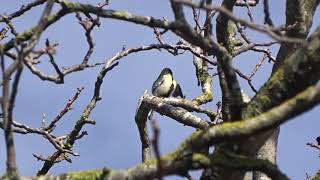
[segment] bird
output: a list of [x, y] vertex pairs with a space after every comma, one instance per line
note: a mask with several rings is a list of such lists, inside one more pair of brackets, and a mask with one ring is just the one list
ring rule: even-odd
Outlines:
[[163, 97], [169, 97], [172, 92], [173, 92], [174, 88], [173, 81], [173, 77], [171, 69], [167, 68], [164, 68], [161, 72], [160, 74], [154, 83], [153, 82], [152, 89], [152, 93], [154, 96]]
[[164, 68], [152, 86], [152, 93], [154, 96], [163, 97], [176, 97], [181, 96], [179, 97], [184, 98], [182, 91], [180, 86], [173, 77], [173, 74], [170, 68]]
[[[152, 86], [152, 93], [154, 96], [161, 97], [179, 97], [184, 98], [181, 87], [180, 86], [173, 77], [173, 74], [171, 69], [169, 68], [164, 68]], [[151, 110], [148, 115], [148, 118], [151, 119], [152, 117], [152, 110]]]

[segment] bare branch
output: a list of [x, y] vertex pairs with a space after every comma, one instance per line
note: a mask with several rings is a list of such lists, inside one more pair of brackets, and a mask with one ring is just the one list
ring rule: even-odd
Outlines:
[[[34, 7], [38, 6], [48, 1], [46, 0], [35, 0], [35, 1], [30, 3], [26, 5], [24, 5], [17, 11], [7, 16], [8, 20], [10, 20], [14, 18], [18, 17], [22, 15], [26, 12], [33, 8]], [[4, 17], [0, 17], [0, 22], [4, 22], [6, 21], [2, 18]]]
[[[71, 150], [76, 140], [78, 140], [79, 136], [81, 136], [81, 131], [84, 125], [87, 124], [95, 124], [95, 122], [91, 120], [89, 120], [89, 117], [92, 111], [95, 107], [97, 102], [101, 99], [100, 94], [100, 89], [104, 78], [107, 72], [113, 69], [119, 63], [109, 64], [107, 63], [102, 69], [97, 77], [94, 90], [93, 92], [93, 96], [91, 100], [83, 111], [80, 118], [79, 119], [76, 123], [74, 127], [71, 131], [67, 136], [65, 141], [62, 146], [64, 147], [64, 151], [69, 150]], [[61, 151], [57, 151], [47, 158], [50, 161], [45, 161], [43, 167], [38, 171], [37, 175], [43, 175], [47, 173], [55, 163], [58, 158], [63, 154]], [[69, 161], [71, 160], [69, 159], [65, 159]]]
[[254, 30], [264, 33], [268, 35], [273, 39], [280, 42], [294, 43], [302, 45], [306, 45], [307, 44], [305, 40], [303, 39], [296, 38], [290, 37], [291, 38], [281, 35], [277, 35], [280, 33], [278, 33], [280, 29], [279, 28], [275, 28], [268, 26], [256, 24], [247, 21], [243, 19], [239, 18], [235, 16], [229, 11], [223, 7], [219, 6], [210, 6], [199, 4], [193, 3], [192, 1], [186, 0], [175, 0], [173, 1], [178, 2], [194, 8], [201, 8], [207, 10], [213, 11], [217, 11], [226, 15], [231, 20], [237, 23], [239, 23]]
[[44, 129], [45, 131], [52, 132], [56, 126], [56, 125], [61, 118], [71, 109], [72, 104], [76, 101], [78, 97], [81, 93], [84, 88], [85, 87], [80, 87], [82, 88], [77, 88], [77, 92], [76, 93], [72, 98], [68, 100], [68, 102], [61, 112], [57, 115], [51, 123], [45, 128]]
[[162, 165], [163, 167], [162, 163], [159, 147], [159, 138], [160, 130], [155, 120], [152, 120], [152, 125], [154, 137], [152, 140], [152, 142], [153, 146], [157, 161], [158, 177], [159, 180], [162, 180], [163, 178], [163, 170]]

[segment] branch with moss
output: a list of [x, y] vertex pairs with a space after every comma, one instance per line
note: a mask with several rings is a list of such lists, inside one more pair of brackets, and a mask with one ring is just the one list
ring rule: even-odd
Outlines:
[[[184, 125], [189, 126], [200, 129], [207, 129], [209, 126], [209, 122], [208, 120], [204, 120], [194, 115], [190, 112], [182, 108], [176, 107], [166, 102], [174, 101], [175, 98], [164, 98], [168, 100], [163, 100], [163, 98], [158, 97], [150, 95], [151, 94], [144, 94], [142, 98], [142, 101], [139, 105], [136, 117], [145, 117], [145, 114], [148, 114], [148, 111], [151, 109], [161, 114], [169, 117]], [[196, 105], [193, 107], [189, 106], [188, 110], [198, 110], [203, 109]], [[189, 105], [191, 104], [181, 104], [185, 102], [181, 101], [179, 102], [181, 103], [180, 107], [185, 107]], [[202, 111], [206, 112], [210, 112], [211, 111], [205, 110]], [[143, 119], [139, 119], [139, 121], [141, 120]]]
[[[201, 147], [207, 144], [212, 145], [228, 140], [239, 139], [243, 139], [272, 128], [277, 127], [287, 119], [297, 115], [288, 108], [289, 107], [300, 113], [310, 108], [319, 102], [318, 87], [310, 87], [311, 90], [304, 90], [312, 94], [314, 101], [305, 98], [306, 94], [296, 96], [297, 93], [303, 91], [305, 87], [315, 84], [319, 79], [320, 75], [319, 66], [319, 33], [319, 27], [317, 31], [308, 41], [308, 46], [299, 47], [297, 51], [291, 54], [277, 70], [257, 95], [244, 110], [245, 115], [239, 117], [238, 113], [227, 119], [233, 120], [246, 119], [247, 120], [219, 125], [210, 128], [197, 117], [188, 112], [192, 110], [199, 111], [206, 113], [212, 113], [195, 106], [190, 108], [190, 104], [186, 105], [176, 105], [170, 104], [170, 100], [164, 100], [151, 97], [145, 98], [144, 102], [165, 115], [180, 120], [179, 122], [203, 129], [210, 129], [206, 131], [199, 131], [196, 139], [189, 142], [193, 152], [193, 146], [199, 143], [195, 140], [202, 142]], [[203, 37], [187, 23], [179, 20], [183, 14], [181, 2], [172, 0], [176, 15], [176, 21], [170, 22], [165, 21], [146, 16], [137, 16], [130, 13], [104, 9], [88, 5], [61, 0], [55, 0], [63, 7], [56, 14], [49, 16], [43, 26], [44, 30], [64, 16], [70, 13], [79, 12], [96, 14], [100, 17], [117, 19], [152, 27], [158, 27], [166, 30], [170, 30], [193, 45], [198, 46], [205, 51], [219, 56], [219, 67], [221, 79], [225, 78], [223, 86], [227, 89], [233, 89], [230, 94], [235, 94], [236, 100], [234, 104], [241, 110], [242, 106], [242, 100], [237, 101], [239, 90], [238, 86], [232, 86], [236, 81], [234, 70], [231, 65], [231, 53], [228, 51], [230, 47], [227, 43], [222, 45], [214, 41], [209, 37]], [[138, 49], [125, 49], [109, 60], [101, 71], [97, 78], [93, 97], [74, 128], [70, 133], [64, 146], [71, 149], [80, 133], [83, 125], [91, 121], [88, 120], [90, 113], [100, 99], [100, 87], [107, 72], [117, 65], [117, 61], [121, 58], [133, 52]], [[30, 40], [36, 33], [36, 27], [19, 35], [4, 45], [3, 54], [7, 54], [9, 50], [25, 41]], [[255, 26], [247, 22], [247, 26], [266, 33], [283, 42], [301, 42], [301, 39], [289, 38], [279, 35], [280, 30], [272, 27], [259, 26]], [[46, 173], [50, 169], [57, 158], [63, 153], [58, 151], [47, 159], [42, 173]], [[158, 47], [176, 50], [174, 46], [170, 45], [160, 44], [162, 45], [150, 47], [155, 49]], [[235, 17], [227, 11], [223, 13], [230, 19]], [[215, 9], [213, 7], [195, 6], [209, 10]], [[203, 55], [195, 52], [189, 50], [204, 60]], [[223, 24], [222, 29], [228, 30], [229, 25], [225, 26]], [[144, 46], [139, 51], [145, 50], [149, 48]], [[232, 19], [242, 23], [241, 19]], [[174, 168], [168, 171], [176, 173]], [[305, 106], [300, 108], [299, 102]], [[280, 105], [274, 109], [270, 110], [270, 108]], [[283, 102], [288, 99], [291, 103]], [[310, 77], [310, 80], [306, 81], [306, 77]], [[193, 122], [189, 119], [197, 119]], [[113, 175], [119, 175], [118, 171]], [[144, 133], [147, 128], [143, 128]], [[147, 114], [143, 112], [144, 116]], [[178, 108], [182, 107], [186, 109]]]
[[[193, 152], [198, 152], [205, 146], [210, 146], [221, 143], [226, 141], [231, 142], [238, 142], [238, 141], [268, 130], [277, 127], [288, 120], [306, 111], [311, 109], [320, 103], [320, 84], [309, 87], [305, 90], [289, 100], [274, 108], [258, 116], [246, 120], [229, 122], [219, 124], [210, 128], [206, 130], [196, 132], [187, 139], [185, 141], [180, 147], [178, 151]], [[139, 123], [146, 122], [147, 114], [149, 110], [146, 105], [141, 102], [140, 107], [145, 106], [147, 107], [143, 108], [139, 108], [137, 114], [136, 119], [137, 124], [139, 128], [140, 136], [145, 137], [143, 133], [140, 133], [147, 129], [145, 126], [139, 126]], [[152, 104], [151, 103], [151, 107], [156, 110], [160, 107], [167, 107], [162, 103]], [[161, 98], [153, 97], [148, 101], [152, 101], [153, 99], [157, 99], [161, 100]], [[143, 121], [137, 117], [144, 117], [145, 120]]]
[[[232, 58], [231, 54], [234, 48], [234, 44], [235, 36], [236, 31], [234, 22], [230, 21], [229, 17], [221, 12], [217, 18], [216, 33], [218, 42], [226, 48], [228, 52], [222, 54], [222, 53], [218, 54], [217, 59], [218, 57], [218, 70], [220, 83], [222, 94], [222, 114], [224, 120], [229, 121], [232, 119], [240, 119], [241, 115], [241, 111], [243, 104], [241, 90], [239, 83], [237, 79], [236, 72], [231, 63]], [[223, 1], [222, 6], [231, 11], [232, 11], [235, 1]]]
[[[148, 161], [151, 157], [151, 145], [147, 125], [147, 120], [148, 114], [151, 109], [163, 115], [170, 117], [180, 123], [184, 125], [190, 126], [199, 129], [207, 129], [214, 120], [217, 114], [212, 111], [205, 109], [199, 106], [194, 101], [190, 101], [186, 99], [172, 98], [162, 98], [150, 95], [146, 93], [140, 98], [136, 112], [135, 121], [139, 131], [140, 138], [142, 149], [142, 162]], [[192, 114], [191, 112], [196, 112], [205, 114], [210, 118], [211, 122], [202, 119]]]
[[[152, 17], [146, 16], [138, 16], [128, 12], [122, 11], [118, 11], [107, 9], [109, 10], [102, 9], [98, 7], [87, 4], [75, 3], [63, 0], [56, 0], [62, 6], [63, 10], [67, 13], [77, 12], [90, 13], [94, 14], [102, 18], [109, 18], [114, 19], [121, 20], [142, 25], [150, 27], [156, 27], [171, 31], [180, 36], [190, 43], [194, 45], [198, 46], [205, 50], [214, 54], [223, 50], [223, 47], [209, 38], [203, 38], [192, 28], [184, 21], [177, 21], [169, 22], [165, 20], [156, 19]], [[176, 9], [181, 9], [180, 7]]]
[[[254, 159], [248, 158], [244, 156], [240, 156], [232, 154], [221, 154], [213, 157], [209, 157], [208, 155], [197, 153], [182, 155], [184, 154], [169, 154], [162, 157], [163, 164], [162, 171], [166, 175], [173, 175], [186, 176], [189, 170], [195, 170], [205, 168], [211, 166], [223, 166], [232, 169], [244, 169], [248, 171], [258, 170], [264, 172], [274, 179], [285, 180], [290, 179], [285, 175], [275, 166], [269, 162], [264, 160]], [[156, 160], [149, 160], [149, 161], [131, 168], [124, 170], [114, 170], [106, 168], [102, 169], [74, 172], [67, 173], [56, 176], [49, 176], [51, 175], [36, 177], [23, 177], [22, 180], [65, 180], [88, 179], [96, 180], [101, 179], [111, 180], [122, 179], [142, 180], [146, 180], [153, 179], [158, 177], [157, 162]], [[1, 178], [6, 179], [6, 176]]]
[[[245, 109], [244, 118], [251, 117], [266, 111], [269, 109], [278, 105], [284, 101], [292, 97], [303, 90], [307, 87], [318, 82], [320, 75], [319, 68], [320, 70], [320, 55], [319, 51], [320, 45], [320, 27], [318, 27], [314, 33], [310, 37], [308, 41], [309, 45], [305, 48], [301, 47], [294, 53], [289, 56], [284, 62], [262, 87], [257, 94], [251, 101]], [[308, 80], [304, 79], [308, 76]]]
[[[274, 108], [269, 111], [258, 116], [247, 120], [225, 123], [211, 127], [210, 129], [202, 131], [197, 131], [182, 143], [179, 149], [174, 153], [169, 154], [163, 157], [162, 159], [164, 163], [163, 172], [167, 174], [181, 174], [181, 170], [187, 171], [189, 169], [181, 168], [191, 163], [188, 157], [192, 157], [192, 160], [198, 160], [190, 166], [190, 169], [195, 167], [199, 168], [199, 163], [204, 164], [208, 161], [205, 161], [194, 153], [199, 151], [204, 145], [213, 145], [227, 140], [232, 141], [236, 141], [240, 138], [245, 138], [256, 134], [279, 125], [296, 116], [312, 108], [320, 102], [320, 84], [310, 87], [301, 93], [277, 107]], [[130, 176], [139, 179], [151, 178], [157, 174], [156, 165], [156, 161], [152, 160], [125, 171], [116, 171], [106, 170], [109, 178], [114, 177], [126, 177]], [[239, 168], [249, 170], [245, 168], [250, 165], [237, 167]], [[268, 171], [262, 168], [262, 172], [269, 174]], [[261, 170], [255, 168], [254, 170]], [[98, 98], [100, 96], [96, 94]], [[227, 160], [222, 162], [228, 162]], [[209, 166], [212, 166], [211, 162]], [[237, 164], [231, 163], [235, 165]]]
[[[226, 140], [234, 141], [251, 136], [279, 125], [308, 110], [320, 103], [320, 84], [310, 87], [289, 100], [265, 113], [253, 118], [241, 121], [231, 122], [225, 123], [211, 127], [207, 130], [197, 131], [184, 141], [177, 150], [176, 152], [168, 154], [162, 157], [163, 165], [163, 173], [167, 175], [174, 174], [180, 174], [187, 173], [188, 170], [197, 169], [205, 167], [204, 165], [210, 165], [211, 167], [214, 165], [224, 166], [244, 170], [259, 170], [273, 177], [281, 177], [286, 180], [282, 173], [275, 173], [275, 166], [269, 163], [265, 167], [267, 161], [261, 160], [265, 163], [253, 163], [242, 158], [240, 161], [243, 164], [229, 162], [236, 162], [237, 157], [243, 157], [237, 155], [231, 156], [230, 161], [226, 161], [224, 156], [223, 161], [215, 161], [205, 157], [207, 156], [196, 153], [203, 148], [203, 145], [207, 145], [211, 146], [222, 142]], [[156, 162], [155, 160], [151, 160], [125, 171], [115, 171], [108, 169], [94, 171], [95, 176], [92, 176], [93, 171], [90, 171], [90, 177], [94, 177], [99, 178], [103, 174], [106, 179], [121, 178], [140, 179], [148, 179], [156, 177], [158, 172]], [[219, 154], [213, 157], [219, 159]], [[82, 178], [84, 174], [85, 172], [81, 172]], [[79, 175], [78, 172], [72, 175]], [[99, 176], [96, 176], [98, 171]], [[68, 177], [71, 177], [70, 173]], [[61, 177], [66, 177], [65, 175]]]
[[[318, 28], [308, 40], [310, 44], [306, 47], [301, 47], [294, 52], [286, 58], [282, 64], [272, 75], [269, 79], [263, 86], [256, 95], [249, 103], [245, 108], [243, 114], [243, 120], [260, 114], [272, 108], [293, 97], [298, 93], [302, 91], [307, 87], [318, 82], [320, 75], [319, 68], [320, 70], [319, 51], [316, 49], [319, 49], [320, 35], [320, 28]], [[243, 142], [240, 146], [241, 151], [246, 154], [254, 155], [259, 149], [263, 150], [264, 144], [269, 138], [273, 133], [273, 131], [270, 131], [263, 134], [258, 135], [254, 141], [249, 139]]]
[[[319, 0], [295, 0], [291, 1], [287, 1], [286, 4], [286, 26], [293, 25], [291, 24], [296, 24], [293, 28], [289, 29], [286, 33], [286, 36], [291, 37], [306, 39], [307, 35], [309, 34], [313, 19], [315, 11], [318, 6], [320, 2]], [[275, 72], [280, 65], [293, 53], [300, 48], [296, 44], [286, 43], [282, 43], [277, 56], [275, 64], [273, 68], [273, 72]]]
[[[193, 63], [196, 69], [196, 74], [198, 81], [198, 86], [201, 85], [202, 90], [202, 94], [199, 96], [193, 99], [194, 102], [199, 105], [204, 104], [208, 102], [212, 101], [213, 97], [212, 86], [212, 76], [209, 74], [208, 69], [208, 63], [204, 61], [200, 58], [194, 55], [193, 58]], [[193, 48], [198, 52], [198, 53], [203, 54], [203, 51], [198, 47]]]
[[[202, 89], [202, 94], [194, 99], [193, 101], [200, 105], [209, 102], [213, 100], [212, 83], [212, 77], [209, 73], [209, 70], [208, 63], [199, 58], [195, 56], [193, 56], [193, 63], [196, 69], [196, 74], [198, 82], [198, 86], [201, 85]], [[202, 36], [210, 39], [212, 35], [212, 19], [211, 15], [212, 11], [207, 11], [206, 14], [206, 19], [204, 23], [203, 28], [199, 28], [199, 32]], [[196, 50], [200, 53], [206, 55], [204, 56], [208, 56], [208, 52], [207, 51], [203, 51], [200, 47], [195, 47]], [[196, 14], [194, 14], [194, 19], [197, 25], [200, 27], [198, 20], [199, 17], [196, 17]], [[208, 3], [210, 4], [213, 2], [210, 0], [208, 0], [204, 3]]]

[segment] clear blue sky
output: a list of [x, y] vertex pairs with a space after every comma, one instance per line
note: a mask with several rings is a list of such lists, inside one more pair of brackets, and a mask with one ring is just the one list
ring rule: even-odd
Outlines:
[[[56, 174], [68, 171], [73, 171], [106, 167], [110, 167], [118, 169], [131, 167], [141, 162], [139, 134], [134, 121], [135, 110], [138, 100], [146, 89], [150, 90], [151, 85], [163, 67], [170, 67], [173, 71], [175, 77], [180, 84], [188, 99], [192, 99], [201, 93], [201, 88], [196, 86], [196, 80], [190, 52], [179, 56], [173, 56], [164, 51], [155, 50], [130, 55], [122, 59], [119, 66], [107, 75], [101, 90], [102, 101], [98, 103], [91, 116], [98, 123], [94, 126], [88, 125], [83, 128], [90, 134], [78, 141], [75, 146], [74, 151], [80, 154], [80, 157], [72, 157], [73, 164], [65, 162], [56, 164], [49, 173]], [[28, 69], [24, 70], [15, 107], [14, 116], [19, 121], [34, 127], [41, 127], [41, 114], [45, 113], [48, 121], [52, 120], [64, 106], [68, 99], [72, 97], [78, 87], [85, 86], [84, 91], [74, 105], [72, 110], [66, 115], [56, 129], [56, 135], [62, 135], [69, 132], [92, 96], [94, 83], [100, 67], [73, 74], [65, 79], [65, 84], [59, 85], [41, 81], [36, 77], [31, 75]], [[320, 108], [318, 107], [304, 115], [298, 117], [282, 126], [278, 147], [278, 161], [280, 169], [292, 179], [305, 179], [305, 173], [313, 175], [319, 167], [318, 152], [306, 146], [306, 142], [313, 141], [316, 136], [320, 135], [318, 129], [320, 122], [316, 120], [320, 113]], [[96, 45], [94, 53], [90, 60], [92, 62], [99, 62], [104, 61], [120, 51], [124, 44], [128, 48], [141, 46], [157, 42], [152, 29], [130, 23], [103, 18], [101, 27], [93, 31], [93, 37]], [[60, 67], [80, 63], [87, 49], [84, 32], [73, 15], [69, 15], [48, 29], [42, 36], [40, 47], [44, 47], [45, 37], [60, 44], [57, 49], [56, 62]], [[34, 175], [43, 163], [37, 162], [32, 153], [48, 156], [56, 150], [45, 139], [37, 135], [15, 135], [18, 164], [19, 169], [22, 175]], [[119, 0], [110, 2], [109, 8], [117, 10], [125, 10], [140, 15], [150, 15], [157, 18], [165, 17], [170, 20], [172, 16], [169, 1], [155, 1], [141, 0], [131, 1]], [[175, 150], [181, 140], [188, 136], [194, 129], [183, 126], [168, 118], [157, 115], [157, 119], [161, 129], [160, 144], [162, 154]], [[23, 32], [37, 23], [44, 6], [31, 11], [24, 16], [13, 20], [18, 32]], [[240, 69], [248, 75], [263, 55], [255, 53], [249, 53], [238, 57], [235, 61], [235, 66]], [[270, 0], [271, 14], [276, 25], [282, 25], [285, 21], [284, 1]], [[29, 1], [9, 0], [2, 0], [0, 8], [0, 14], [10, 13]], [[263, 84], [268, 77], [271, 70], [271, 64], [265, 63], [254, 78], [253, 83], [257, 88]], [[216, 109], [215, 104], [221, 98], [218, 78], [214, 77], [213, 83], [214, 101], [205, 107]], [[0, 174], [5, 173], [5, 150], [3, 133], [0, 133]], [[262, 2], [254, 11], [255, 22], [262, 23]], [[173, 44], [177, 42], [178, 38], [168, 32], [164, 37], [165, 41]], [[47, 67], [48, 58], [42, 58], [43, 65], [38, 66], [48, 73], [53, 73], [53, 69]], [[247, 33], [254, 39], [264, 41], [266, 37], [251, 31]], [[253, 94], [246, 82], [241, 80], [242, 89], [252, 96]], [[246, 12], [237, 7], [236, 12], [246, 18]], [[81, 0], [85, 3], [98, 4], [98, 0]], [[271, 49], [274, 57], [278, 49], [277, 45]], [[320, 19], [319, 11], [315, 19]], [[320, 25], [315, 20], [315, 25]]]

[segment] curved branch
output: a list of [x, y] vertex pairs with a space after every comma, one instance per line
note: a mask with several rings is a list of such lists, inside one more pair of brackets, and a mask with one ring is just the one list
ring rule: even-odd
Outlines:
[[[232, 154], [222, 154], [215, 156], [211, 157], [207, 155], [198, 153], [186, 155], [180, 154], [180, 157], [169, 155], [162, 157], [163, 163], [162, 171], [164, 175], [183, 175], [187, 174], [187, 169], [194, 170], [200, 169], [212, 166], [222, 166], [233, 169], [243, 169], [249, 171], [257, 170], [265, 173], [273, 179], [282, 180], [288, 180], [289, 178], [285, 175], [275, 166], [269, 162], [264, 160], [254, 159], [248, 158], [243, 156], [239, 156]], [[84, 171], [69, 173], [64, 174], [56, 176], [46, 176], [27, 178], [28, 177], [23, 177], [24, 180], [66, 180], [76, 179], [80, 177], [83, 179], [89, 179], [96, 180], [100, 179], [111, 180], [123, 179], [138, 180], [147, 180], [154, 179], [158, 177], [158, 171], [155, 160], [151, 160], [147, 162], [125, 170], [114, 170], [106, 168], [102, 169], [88, 171]]]
[[[184, 109], [176, 107], [173, 106], [164, 102], [163, 98], [158, 97], [147, 94], [144, 94], [139, 110], [137, 112], [137, 116], [143, 117], [145, 117], [138, 114], [147, 112], [151, 109], [161, 114], [161, 115], [165, 115], [171, 118], [184, 125], [189, 126], [200, 129], [205, 129], [209, 128], [209, 121], [204, 120], [194, 115], [190, 112]], [[172, 98], [167, 98], [170, 99], [174, 99]]]

